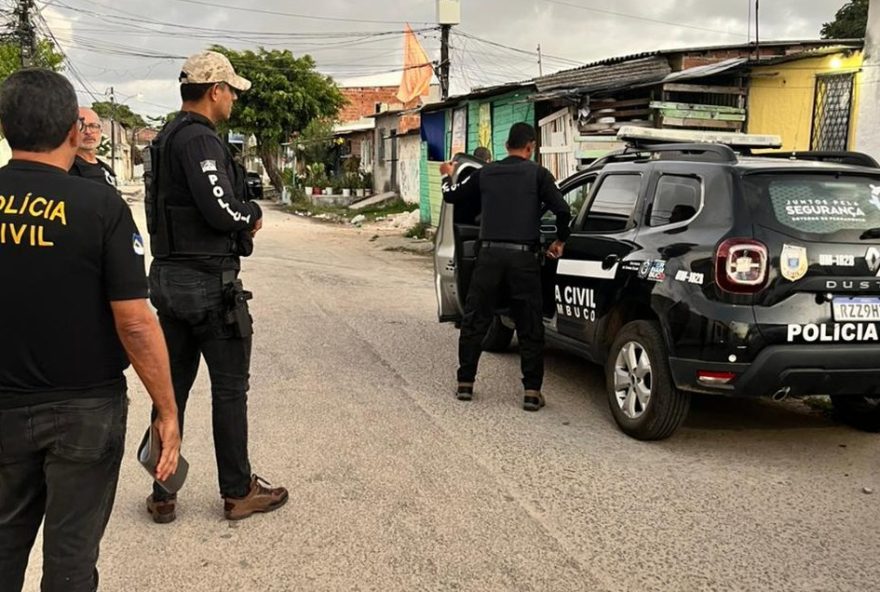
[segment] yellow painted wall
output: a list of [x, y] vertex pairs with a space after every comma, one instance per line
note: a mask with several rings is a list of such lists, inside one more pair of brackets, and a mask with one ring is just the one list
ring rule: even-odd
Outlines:
[[[809, 150], [811, 135], [816, 82], [816, 75], [858, 71], [862, 67], [863, 57], [861, 52], [855, 52], [848, 56], [842, 53], [818, 58], [804, 59], [776, 65], [753, 68], [750, 85], [748, 105], [748, 133], [775, 134], [782, 137], [784, 150]], [[855, 80], [854, 101], [851, 114], [849, 140], [849, 148], [854, 150], [859, 96], [862, 74], [857, 72]]]

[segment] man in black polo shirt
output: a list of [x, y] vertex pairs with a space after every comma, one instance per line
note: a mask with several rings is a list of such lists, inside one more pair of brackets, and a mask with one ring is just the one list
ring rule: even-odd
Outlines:
[[14, 73], [0, 87], [0, 123], [13, 152], [11, 162], [0, 170], [0, 268], [4, 278], [0, 295], [0, 587], [4, 592], [21, 590], [30, 551], [42, 521], [44, 531], [42, 592], [91, 592], [97, 589], [97, 550], [113, 505], [126, 432], [127, 398], [124, 371], [131, 361], [159, 411], [155, 424], [163, 446], [156, 477], [163, 480], [175, 472], [180, 441], [167, 352], [158, 322], [147, 302], [143, 242], [128, 207], [113, 188], [67, 175], [77, 149], [82, 123], [78, 116], [75, 90], [63, 76], [46, 70], [31, 69]]
[[83, 128], [79, 148], [73, 165], [70, 169], [69, 174], [86, 178], [103, 184], [107, 184], [113, 187], [117, 187], [117, 179], [112, 167], [98, 158], [96, 153], [102, 138], [102, 123], [96, 112], [86, 107], [79, 107], [79, 114]]
[[545, 405], [542, 393], [544, 332], [542, 316], [540, 218], [544, 207], [556, 214], [557, 238], [548, 248], [547, 257], [558, 258], [562, 255], [565, 241], [569, 234], [570, 210], [556, 185], [552, 173], [531, 160], [536, 147], [536, 134], [533, 126], [518, 122], [511, 127], [507, 143], [508, 157], [478, 169], [457, 184], [451, 183], [452, 163], [441, 164], [443, 199], [449, 203], [473, 206], [479, 201], [481, 211], [479, 252], [465, 304], [459, 343], [458, 400], [471, 400], [483, 340], [494, 315], [496, 302], [503, 289], [509, 295], [520, 348], [524, 393], [523, 408], [528, 411], [537, 411]]

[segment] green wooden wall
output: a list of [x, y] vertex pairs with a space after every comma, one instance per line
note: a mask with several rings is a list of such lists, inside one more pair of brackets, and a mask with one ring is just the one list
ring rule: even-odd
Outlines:
[[[479, 112], [481, 103], [491, 104], [492, 144], [491, 148], [494, 159], [500, 159], [506, 156], [506, 140], [511, 126], [518, 122], [526, 122], [535, 125], [534, 103], [528, 100], [529, 93], [524, 90], [482, 100], [471, 100], [464, 102], [468, 112], [467, 131], [467, 150], [470, 154], [479, 144]], [[420, 173], [421, 190], [420, 209], [422, 221], [437, 226], [439, 219], [439, 211], [442, 198], [440, 184], [439, 163], [427, 161], [427, 145], [423, 143]], [[452, 108], [446, 110], [447, 148], [447, 157], [450, 157], [451, 141]]]

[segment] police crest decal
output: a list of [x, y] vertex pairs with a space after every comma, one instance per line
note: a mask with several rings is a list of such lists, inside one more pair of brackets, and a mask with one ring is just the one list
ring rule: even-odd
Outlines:
[[780, 267], [782, 276], [789, 281], [796, 281], [804, 277], [808, 271], [809, 263], [807, 255], [807, 251], [805, 247], [796, 246], [784, 244], [780, 258]]
[[138, 233], [134, 233], [132, 239], [132, 244], [133, 250], [137, 255], [142, 256], [145, 254], [145, 250], [144, 243], [142, 237]]

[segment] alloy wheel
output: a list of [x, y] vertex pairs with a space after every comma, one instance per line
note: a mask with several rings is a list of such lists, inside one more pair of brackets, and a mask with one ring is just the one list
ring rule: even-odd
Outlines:
[[647, 409], [650, 402], [652, 390], [652, 371], [651, 362], [645, 348], [640, 344], [634, 341], [629, 341], [621, 348], [615, 362], [614, 371], [614, 389], [617, 402], [624, 415], [630, 419], [637, 419], [643, 415]]

